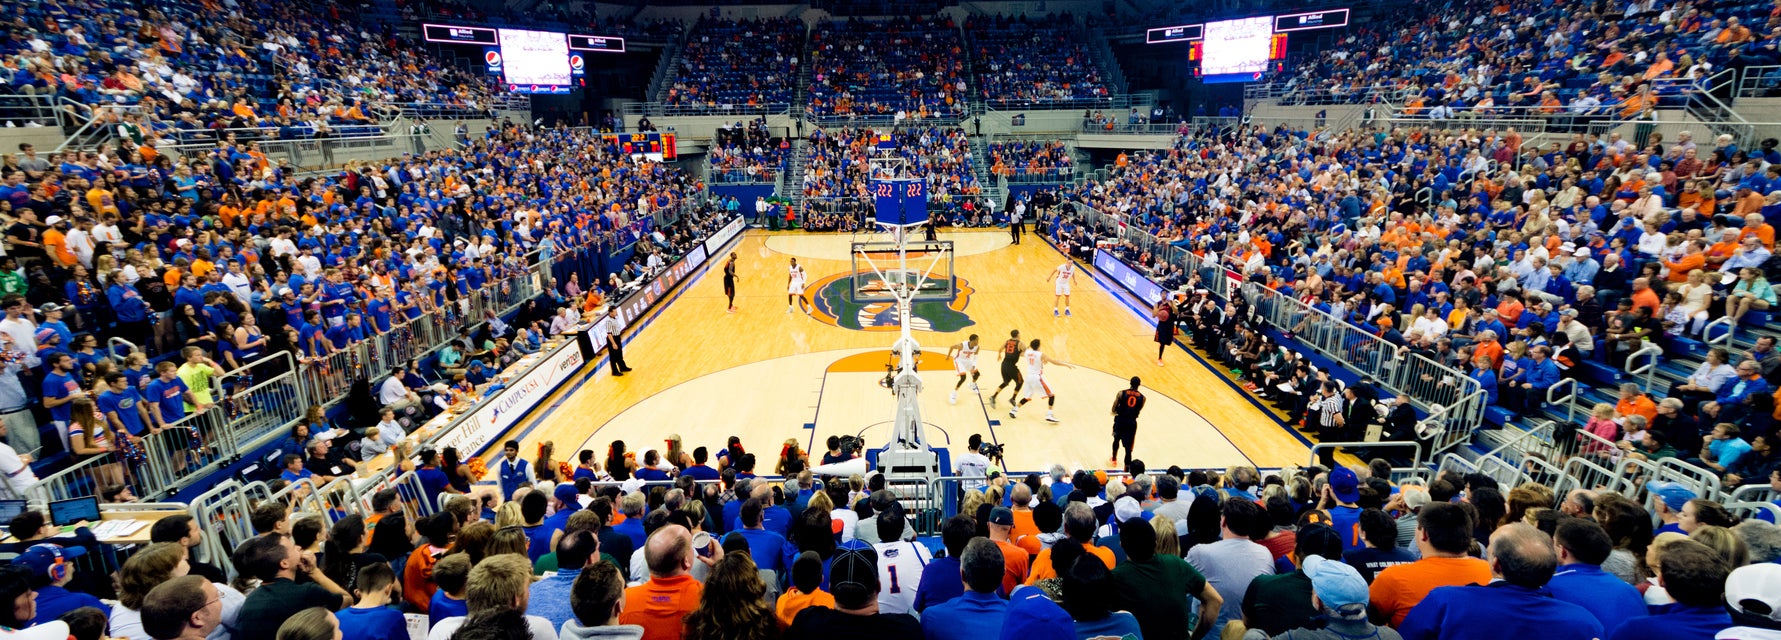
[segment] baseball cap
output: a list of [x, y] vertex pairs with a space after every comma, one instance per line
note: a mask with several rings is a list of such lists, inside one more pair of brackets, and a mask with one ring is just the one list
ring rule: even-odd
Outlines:
[[1574, 251], [1574, 256], [1579, 257], [1587, 257], [1591, 255], [1589, 248], [1579, 248]]
[[989, 524], [1001, 526], [1013, 526], [1014, 522], [1011, 509], [999, 506], [992, 509], [989, 518]]
[[78, 546], [64, 547], [53, 544], [37, 544], [31, 546], [13, 560], [13, 564], [24, 567], [30, 571], [35, 576], [45, 576], [57, 562], [58, 558], [67, 561], [86, 554], [86, 549]]
[[1142, 518], [1144, 514], [1140, 505], [1136, 500], [1129, 496], [1125, 496], [1120, 498], [1114, 502], [1114, 514], [1115, 522], [1119, 523], [1123, 523], [1136, 518]]
[[1072, 617], [1057, 604], [1047, 597], [1041, 589], [1029, 587], [1019, 587], [1011, 596], [998, 640], [1072, 640], [1076, 637]]
[[1304, 572], [1312, 582], [1313, 592], [1325, 605], [1334, 610], [1358, 607], [1363, 609], [1369, 601], [1368, 583], [1361, 577], [1357, 570], [1343, 562], [1328, 560], [1316, 554], [1305, 557], [1303, 564]]
[[1646, 489], [1659, 499], [1672, 511], [1680, 511], [1686, 502], [1698, 497], [1694, 491], [1676, 482], [1656, 481], [1646, 483]]
[[1741, 567], [1731, 571], [1725, 583], [1725, 599], [1729, 608], [1735, 612], [1768, 620], [1781, 622], [1781, 566], [1773, 563], [1761, 563]]
[[558, 484], [553, 491], [553, 496], [560, 502], [566, 505], [570, 505], [568, 509], [572, 511], [579, 507], [578, 492], [573, 484]]
[[992, 468], [987, 470], [985, 475], [987, 481], [1003, 475], [1002, 471], [1000, 469]]
[[1403, 496], [1403, 500], [1406, 507], [1413, 510], [1419, 509], [1428, 505], [1433, 500], [1427, 490], [1421, 487], [1400, 486], [1400, 492]]
[[837, 601], [840, 606], [848, 608], [858, 608], [877, 595], [879, 586], [877, 568], [877, 555], [873, 549], [845, 549], [837, 552], [831, 561], [830, 572], [831, 593], [837, 597]]
[[1328, 482], [1336, 498], [1342, 503], [1352, 503], [1359, 499], [1358, 490], [1359, 483], [1358, 478], [1354, 471], [1344, 466], [1338, 466], [1330, 472]]
[[39, 311], [45, 314], [53, 313], [64, 309], [63, 305], [51, 302], [38, 307]]
[[44, 328], [36, 332], [33, 339], [41, 344], [56, 336], [59, 335], [54, 329]]

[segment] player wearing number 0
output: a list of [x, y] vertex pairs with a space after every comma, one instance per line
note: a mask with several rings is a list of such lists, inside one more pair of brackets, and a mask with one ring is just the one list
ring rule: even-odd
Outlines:
[[793, 257], [790, 261], [788, 280], [788, 308], [787, 313], [791, 313], [795, 309], [808, 312], [809, 303], [804, 297], [806, 282], [806, 273]]
[[1062, 315], [1070, 316], [1070, 302], [1071, 290], [1075, 276], [1074, 263], [1067, 261], [1056, 268], [1050, 277], [1054, 282], [1054, 317], [1059, 315], [1058, 302], [1062, 301]]
[[1019, 340], [1020, 335], [1018, 330], [1011, 330], [1009, 339], [1005, 341], [1002, 351], [1001, 373], [1002, 381], [998, 388], [990, 397], [990, 406], [997, 407], [997, 399], [1002, 390], [1008, 386], [1011, 381], [1015, 385], [1011, 397], [1011, 402], [1020, 394], [1024, 381], [1018, 365], [1024, 350]]
[[1118, 452], [1123, 442], [1125, 449], [1125, 464], [1129, 465], [1132, 457], [1138, 416], [1145, 404], [1146, 398], [1138, 389], [1141, 383], [1140, 378], [1135, 376], [1130, 379], [1130, 389], [1119, 391], [1112, 406], [1113, 424], [1112, 433], [1113, 437], [1112, 448], [1109, 460], [1110, 464], [1118, 464]]
[[1031, 383], [1020, 400], [1009, 412], [1010, 418], [1017, 418], [1019, 409], [1036, 397], [1042, 397], [1047, 401], [1046, 422], [1059, 423], [1052, 410], [1055, 404], [1055, 394], [1043, 374], [1045, 364], [1054, 364], [1074, 369], [1073, 365], [1052, 359], [1040, 352], [1041, 340], [1035, 339], [1030, 342], [1028, 350], [1022, 355]]
[[948, 349], [948, 356], [953, 362], [959, 377], [949, 398], [949, 403], [956, 404], [959, 388], [965, 383], [968, 376], [972, 385], [972, 393], [979, 393], [977, 382], [979, 375], [976, 364], [977, 355], [979, 351], [979, 335], [971, 334], [966, 342], [953, 345]]

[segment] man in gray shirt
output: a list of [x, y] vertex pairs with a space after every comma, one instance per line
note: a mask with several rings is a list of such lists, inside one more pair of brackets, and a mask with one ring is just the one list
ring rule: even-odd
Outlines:
[[1191, 491], [1182, 497], [1180, 490], [1180, 481], [1169, 475], [1158, 476], [1155, 485], [1155, 492], [1159, 502], [1153, 509], [1154, 515], [1167, 518], [1174, 521], [1178, 535], [1187, 535], [1187, 517], [1195, 495]]
[[35, 181], [40, 179], [49, 171], [50, 163], [45, 159], [36, 154], [34, 146], [28, 143], [19, 143], [20, 153], [17, 159], [17, 164], [26, 174], [29, 181]]
[[1261, 506], [1249, 500], [1227, 499], [1221, 505], [1221, 539], [1213, 543], [1194, 546], [1187, 554], [1186, 561], [1201, 573], [1224, 600], [1210, 637], [1221, 637], [1226, 623], [1242, 616], [1244, 595], [1255, 577], [1274, 574], [1274, 562], [1271, 552], [1257, 542], [1271, 532], [1271, 526]]

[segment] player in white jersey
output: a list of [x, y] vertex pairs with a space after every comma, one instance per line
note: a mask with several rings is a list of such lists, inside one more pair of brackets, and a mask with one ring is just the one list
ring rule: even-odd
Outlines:
[[1040, 352], [1040, 341], [1034, 338], [1029, 345], [1029, 349], [1022, 356], [1026, 369], [1027, 387], [1022, 397], [1009, 412], [1010, 418], [1018, 418], [1018, 409], [1036, 397], [1043, 397], [1047, 402], [1046, 421], [1054, 423], [1058, 422], [1052, 410], [1055, 404], [1055, 393], [1043, 374], [1045, 364], [1054, 364], [1074, 369], [1073, 365], [1052, 359]]
[[1059, 300], [1062, 304], [1062, 315], [1070, 316], [1070, 301], [1071, 291], [1075, 275], [1074, 263], [1068, 261], [1055, 268], [1050, 278], [1054, 283], [1054, 317], [1059, 315]]
[[788, 276], [788, 308], [787, 313], [791, 313], [795, 309], [808, 312], [809, 303], [804, 297], [806, 282], [806, 274], [794, 256], [791, 260]]
[[978, 393], [977, 379], [980, 375], [976, 365], [976, 361], [979, 350], [979, 335], [971, 334], [966, 342], [953, 345], [948, 349], [948, 356], [953, 362], [958, 375], [958, 379], [949, 398], [950, 403], [956, 404], [959, 388], [970, 378], [973, 393]]
[[878, 609], [880, 613], [898, 614], [912, 612], [916, 596], [924, 571], [933, 559], [932, 554], [926, 546], [912, 540], [901, 540], [903, 528], [908, 525], [898, 509], [879, 513], [877, 520], [881, 539], [892, 541], [876, 543], [873, 547], [879, 557], [877, 565], [879, 576]]

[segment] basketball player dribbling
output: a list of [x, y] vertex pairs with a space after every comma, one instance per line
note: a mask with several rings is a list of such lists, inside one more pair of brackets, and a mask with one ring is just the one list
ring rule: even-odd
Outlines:
[[727, 311], [732, 314], [736, 309], [734, 302], [736, 292], [736, 267], [739, 255], [733, 251], [723, 269], [723, 287], [728, 303]]
[[1001, 376], [1003, 380], [995, 392], [990, 396], [990, 407], [997, 407], [997, 398], [1003, 389], [1007, 387], [1011, 381], [1015, 385], [1011, 397], [1011, 403], [1018, 397], [1024, 383], [1024, 378], [1019, 369], [1019, 360], [1024, 350], [1019, 340], [1020, 335], [1018, 330], [1011, 330], [1009, 339], [1004, 344], [1002, 350]]
[[790, 261], [788, 280], [788, 315], [795, 309], [808, 312], [809, 303], [804, 297], [806, 282], [806, 273], [794, 257]]
[[1154, 317], [1157, 323], [1154, 338], [1158, 345], [1157, 366], [1165, 366], [1163, 357], [1167, 347], [1173, 343], [1175, 335], [1174, 309], [1167, 299], [1158, 302], [1153, 312]]
[[1052, 410], [1055, 404], [1055, 395], [1043, 374], [1045, 364], [1054, 364], [1074, 369], [1073, 365], [1052, 359], [1040, 352], [1041, 340], [1035, 339], [1029, 343], [1029, 349], [1021, 356], [1027, 372], [1033, 383], [1027, 387], [1026, 392], [1009, 412], [1010, 418], [1017, 418], [1019, 409], [1036, 397], [1041, 397], [1048, 401], [1045, 420], [1052, 423], [1059, 423]]
[[1062, 301], [1062, 315], [1067, 316], [1071, 315], [1070, 308], [1070, 302], [1071, 290], [1075, 276], [1074, 262], [1067, 261], [1055, 269], [1050, 277], [1054, 282], [1054, 317], [1059, 315], [1058, 304]]
[[979, 335], [971, 334], [966, 342], [956, 344], [949, 347], [947, 355], [953, 362], [959, 377], [949, 398], [949, 403], [956, 404], [959, 390], [969, 376], [973, 393], [978, 393], [979, 389], [976, 381], [980, 374], [977, 369], [976, 360], [979, 349]]

